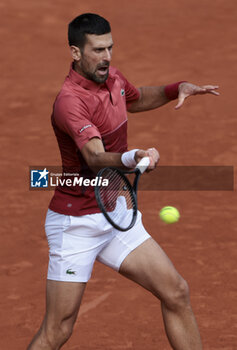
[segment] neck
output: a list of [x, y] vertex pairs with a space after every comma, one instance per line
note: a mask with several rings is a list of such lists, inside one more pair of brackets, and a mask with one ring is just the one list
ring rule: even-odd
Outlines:
[[75, 60], [72, 64], [72, 67], [76, 72], [84, 77], [85, 77], [85, 76], [82, 71], [79, 65]]

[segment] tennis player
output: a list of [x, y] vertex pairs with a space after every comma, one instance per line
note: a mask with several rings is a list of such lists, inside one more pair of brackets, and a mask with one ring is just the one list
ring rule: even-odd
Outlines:
[[[86, 285], [90, 278], [95, 260], [99, 261], [144, 287], [160, 300], [166, 333], [172, 348], [179, 350], [200, 350], [202, 346], [198, 328], [190, 304], [188, 286], [159, 245], [153, 240], [144, 227], [139, 213], [135, 226], [127, 232], [119, 232], [111, 226], [100, 212], [95, 200], [93, 189], [81, 186], [69, 187], [59, 185], [50, 203], [45, 225], [49, 248], [49, 260], [47, 284], [47, 300], [46, 313], [42, 324], [27, 350], [59, 350], [72, 333]], [[218, 95], [217, 86], [208, 85], [200, 87], [186, 82], [179, 82], [165, 86], [135, 88], [116, 68], [110, 66], [113, 44], [110, 25], [107, 20], [95, 14], [83, 14], [74, 19], [69, 25], [68, 37], [73, 62], [62, 88], [55, 101], [52, 117], [52, 123], [61, 154], [64, 172], [80, 173], [80, 176], [92, 178], [98, 169], [107, 166], [134, 168], [142, 157], [150, 156], [149, 170], [155, 169], [159, 159], [159, 154], [156, 148], [127, 150], [127, 111], [133, 113], [157, 108], [177, 98], [176, 108], [180, 108], [186, 98], [192, 95], [208, 93]]]

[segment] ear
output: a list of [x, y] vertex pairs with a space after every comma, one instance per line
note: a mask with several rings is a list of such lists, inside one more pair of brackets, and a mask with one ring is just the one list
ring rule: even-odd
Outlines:
[[81, 58], [81, 52], [79, 48], [75, 46], [70, 46], [71, 55], [73, 60], [75, 61], [79, 61]]

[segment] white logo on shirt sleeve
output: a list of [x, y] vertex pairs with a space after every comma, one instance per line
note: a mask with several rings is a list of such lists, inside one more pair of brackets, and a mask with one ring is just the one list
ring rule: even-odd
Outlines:
[[81, 133], [82, 132], [86, 129], [90, 127], [92, 127], [92, 125], [90, 124], [88, 125], [87, 125], [81, 128], [79, 132]]

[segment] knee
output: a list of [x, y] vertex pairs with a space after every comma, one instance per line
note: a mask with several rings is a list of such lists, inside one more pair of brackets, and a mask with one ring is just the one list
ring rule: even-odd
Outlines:
[[73, 329], [73, 325], [70, 323], [65, 321], [61, 323], [56, 325], [51, 325], [45, 328], [44, 335], [45, 333], [45, 339], [47, 344], [52, 350], [57, 349], [63, 345], [70, 337], [72, 335]]
[[189, 294], [189, 288], [188, 284], [183, 278], [179, 276], [174, 283], [173, 287], [169, 291], [164, 299], [164, 302], [165, 306], [171, 310], [176, 311], [180, 309], [182, 309], [186, 307], [189, 307], [190, 303]]
[[62, 339], [64, 343], [71, 337], [73, 330], [73, 324], [72, 324], [68, 322], [64, 321], [60, 326], [61, 327], [59, 327]]

